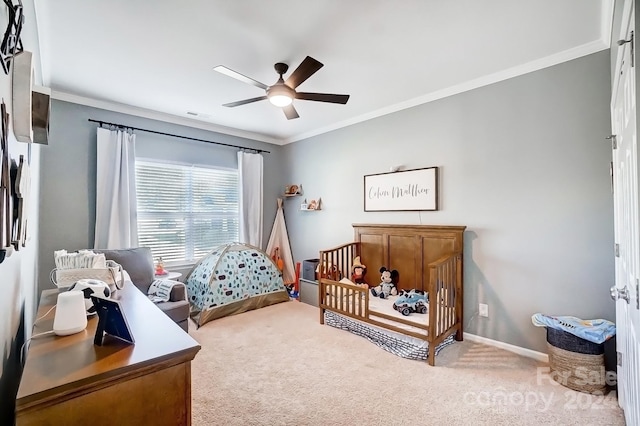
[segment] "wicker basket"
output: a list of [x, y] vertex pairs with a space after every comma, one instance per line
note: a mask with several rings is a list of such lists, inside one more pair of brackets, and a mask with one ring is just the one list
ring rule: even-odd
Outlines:
[[84, 268], [60, 270], [61, 269], [52, 269], [50, 276], [51, 282], [57, 287], [62, 290], [66, 290], [76, 282], [82, 279], [94, 279], [106, 282], [112, 292], [123, 288], [124, 282], [124, 278], [121, 265], [112, 261], [107, 261], [107, 268]]
[[551, 375], [553, 379], [564, 386], [577, 391], [588, 393], [604, 393], [606, 389], [604, 353], [604, 345], [591, 342], [567, 332], [547, 327], [547, 338]]

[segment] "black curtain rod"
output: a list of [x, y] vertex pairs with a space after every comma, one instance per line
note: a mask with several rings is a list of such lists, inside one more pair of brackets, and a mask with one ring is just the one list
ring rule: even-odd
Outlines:
[[206, 140], [179, 135], [167, 133], [145, 129], [128, 126], [120, 124], [111, 123], [98, 120], [88, 119], [89, 123], [90, 122], [98, 123], [101, 127], [105, 125], [134, 130], [157, 134], [167, 136], [191, 140], [209, 143], [246, 150], [253, 151], [257, 153], [270, 153], [270, 151], [247, 147]]

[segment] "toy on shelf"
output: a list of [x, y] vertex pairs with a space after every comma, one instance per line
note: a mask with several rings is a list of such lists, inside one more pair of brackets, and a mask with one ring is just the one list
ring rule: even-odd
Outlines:
[[289, 185], [285, 186], [284, 195], [287, 197], [297, 196], [302, 194], [302, 187], [301, 183], [300, 185], [292, 184], [294, 185]]
[[169, 273], [164, 267], [164, 263], [162, 257], [159, 257], [157, 262], [155, 266], [155, 275], [159, 276], [163, 275], [167, 275]]
[[312, 211], [321, 210], [321, 198], [316, 199], [318, 200], [311, 199], [308, 204], [305, 200], [301, 205], [301, 210], [308, 211]]

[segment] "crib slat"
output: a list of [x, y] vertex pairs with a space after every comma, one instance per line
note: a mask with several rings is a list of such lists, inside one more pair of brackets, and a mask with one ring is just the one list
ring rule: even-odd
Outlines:
[[330, 287], [329, 291], [329, 295], [331, 302], [330, 301], [332, 308], [336, 309], [334, 308], [336, 307], [335, 305], [336, 301], [335, 296], [335, 286], [332, 284]]
[[443, 331], [449, 329], [449, 301], [450, 291], [449, 266], [450, 262], [449, 261], [444, 264], [444, 284], [443, 286], [445, 290], [443, 295], [444, 297], [443, 305], [444, 307], [444, 322]]
[[453, 267], [450, 260], [447, 264], [447, 305], [448, 311], [447, 320], [447, 329], [453, 325], [453, 323], [451, 320], [451, 303], [453, 300], [453, 295], [455, 294], [451, 285], [454, 282], [451, 278], [451, 274], [453, 271]]
[[447, 321], [446, 328], [448, 329], [451, 325], [451, 320], [450, 316], [451, 310], [450, 305], [451, 307], [451, 298], [452, 294], [451, 283], [451, 261], [447, 262], [447, 269], [446, 267], [447, 275], [447, 305], [446, 303], [447, 309]]
[[442, 302], [441, 302], [443, 294], [442, 271], [442, 265], [438, 270], [438, 282], [437, 284], [438, 288], [437, 292], [438, 314], [438, 326], [437, 335], [440, 335], [442, 331]]
[[449, 270], [450, 263], [449, 258], [442, 266], [443, 283], [442, 284], [442, 296], [441, 301], [443, 308], [443, 318], [442, 333], [448, 330], [449, 326], [449, 302], [450, 294], [450, 268]]
[[455, 310], [456, 304], [457, 290], [455, 286], [456, 284], [456, 271], [457, 267], [455, 258], [452, 258], [450, 264], [450, 284], [449, 282], [451, 296], [449, 301], [450, 313], [450, 327], [454, 326], [456, 321]]

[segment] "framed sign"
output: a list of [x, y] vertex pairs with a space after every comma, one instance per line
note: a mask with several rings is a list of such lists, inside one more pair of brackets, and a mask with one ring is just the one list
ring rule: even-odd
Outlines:
[[433, 211], [438, 209], [438, 167], [427, 168], [369, 175], [364, 175], [364, 211], [422, 211], [429, 210]]

